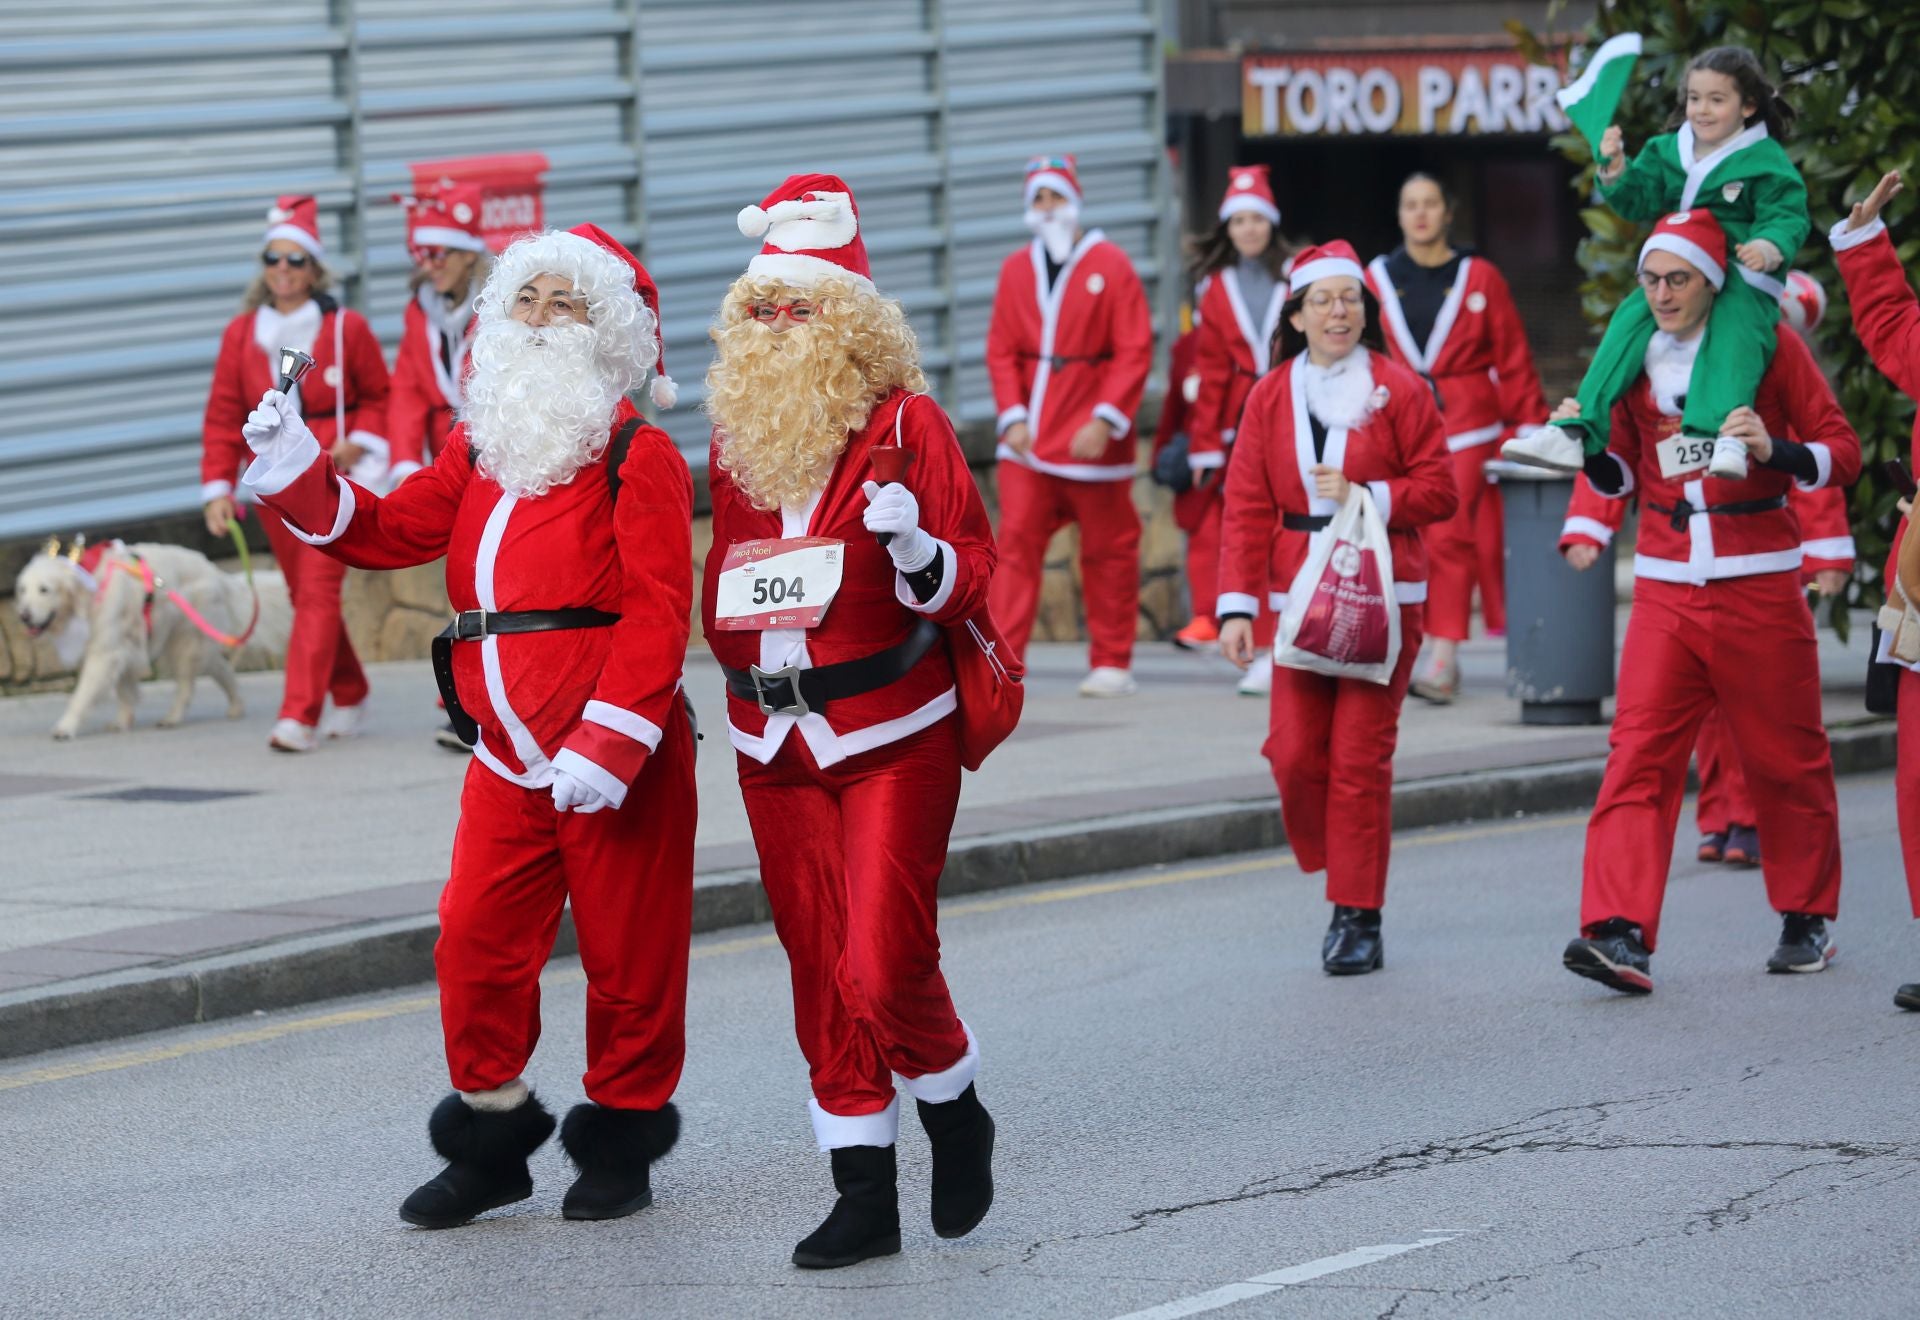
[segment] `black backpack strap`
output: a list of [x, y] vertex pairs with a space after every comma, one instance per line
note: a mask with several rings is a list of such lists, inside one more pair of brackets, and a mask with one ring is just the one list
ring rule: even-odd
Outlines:
[[[617, 501], [621, 483], [620, 471], [629, 453], [632, 440], [644, 420], [637, 416], [628, 420], [615, 434], [607, 451], [607, 479], [611, 498]], [[477, 470], [478, 460], [477, 446], [470, 442], [468, 448], [469, 463]]]

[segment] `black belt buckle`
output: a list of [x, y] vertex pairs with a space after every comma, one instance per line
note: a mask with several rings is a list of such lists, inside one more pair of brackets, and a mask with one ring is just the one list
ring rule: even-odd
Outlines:
[[[758, 665], [751, 665], [748, 674], [759, 710], [768, 716], [784, 714], [802, 716], [812, 713], [801, 690], [800, 679], [801, 670], [794, 664], [775, 671], [762, 670]], [[770, 696], [770, 691], [779, 694], [781, 684], [785, 684], [785, 692], [790, 695], [790, 700], [779, 700], [777, 696]]]
[[487, 634], [485, 610], [458, 611], [454, 617], [451, 629], [453, 640], [471, 641], [482, 640]]

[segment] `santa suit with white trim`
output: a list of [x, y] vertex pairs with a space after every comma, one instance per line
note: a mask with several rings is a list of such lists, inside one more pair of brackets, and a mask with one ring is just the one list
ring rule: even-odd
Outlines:
[[[573, 627], [454, 643], [454, 689], [480, 732], [465, 779], [435, 958], [448, 1065], [454, 1089], [472, 1098], [516, 1085], [540, 1037], [540, 971], [550, 953], [564, 905], [571, 904], [587, 981], [587, 1096], [608, 1109], [658, 1110], [667, 1104], [681, 1075], [696, 812], [693, 738], [680, 689], [691, 614], [691, 477], [667, 434], [644, 424], [633, 433], [614, 502], [604, 450], [545, 493], [514, 494], [472, 460], [465, 423], [437, 461], [382, 498], [339, 475], [317, 451], [256, 459], [247, 482], [304, 539], [343, 563], [383, 570], [445, 559], [448, 595], [456, 611], [598, 610], [618, 617], [609, 627]], [[483, 337], [491, 298], [505, 300], [525, 277], [583, 261], [582, 250], [612, 252], [631, 299], [639, 263], [591, 225], [569, 233], [539, 235], [507, 249], [482, 295]], [[638, 414], [620, 397], [608, 423], [609, 439]], [[649, 323], [643, 337], [650, 358], [658, 347]]]
[[[1079, 526], [1082, 581], [1092, 668], [1129, 669], [1137, 625], [1141, 523], [1131, 495], [1137, 462], [1132, 426], [1151, 364], [1153, 345], [1150, 312], [1140, 280], [1125, 252], [1097, 230], [1088, 230], [1062, 255], [1057, 275], [1049, 282], [1049, 239], [1041, 235], [1003, 262], [985, 348], [1002, 437], [1017, 422], [1028, 426], [1032, 444], [1024, 454], [1002, 442], [998, 450], [1000, 566], [993, 579], [992, 612], [1012, 647], [1023, 655], [1037, 614], [1046, 546], [1055, 532], [1071, 522]], [[1076, 217], [1081, 192], [1070, 158], [1052, 158], [1030, 164], [1025, 193], [1029, 207], [1042, 187], [1068, 196]], [[1103, 452], [1089, 459], [1069, 451], [1075, 432], [1098, 418], [1112, 430]]]
[[[455, 426], [470, 349], [477, 322], [472, 309], [480, 282], [473, 280], [466, 301], [451, 307], [429, 280], [423, 280], [403, 313], [403, 332], [394, 367], [387, 428], [393, 451], [389, 480], [395, 484], [431, 462], [445, 448]], [[453, 185], [429, 197], [411, 199], [407, 216], [409, 252], [417, 254], [430, 248], [486, 255], [490, 251], [480, 231], [482, 193], [472, 185]]]
[[1410, 327], [1389, 256], [1378, 257], [1368, 266], [1368, 283], [1380, 303], [1387, 346], [1395, 360], [1422, 375], [1436, 394], [1461, 500], [1454, 516], [1433, 528], [1426, 539], [1433, 560], [1425, 629], [1435, 637], [1463, 642], [1469, 636], [1472, 593], [1479, 586], [1484, 622], [1491, 632], [1504, 629], [1503, 539], [1498, 488], [1488, 482], [1484, 469], [1506, 437], [1544, 422], [1548, 411], [1523, 323], [1504, 277], [1489, 260], [1468, 253], [1460, 256], [1452, 285], [1423, 342]]
[[[1216, 477], [1227, 464], [1248, 396], [1269, 367], [1269, 353], [1287, 295], [1285, 277], [1293, 262], [1285, 262], [1264, 306], [1253, 307], [1235, 266], [1224, 267], [1204, 281], [1196, 316], [1194, 364], [1200, 382], [1190, 418], [1189, 463], [1197, 476]], [[1204, 581], [1192, 581], [1197, 608], [1205, 608], [1216, 599], [1224, 481], [1215, 479], [1191, 492], [1205, 503], [1189, 534], [1189, 560], [1211, 557]], [[1280, 213], [1273, 197], [1265, 165], [1233, 169], [1218, 214], [1222, 222], [1245, 210], [1265, 216], [1275, 227], [1274, 240], [1277, 244]], [[1263, 650], [1271, 647], [1277, 620], [1264, 607], [1255, 620], [1255, 645]]]
[[[777, 932], [790, 960], [796, 1032], [811, 1073], [813, 1127], [820, 1149], [893, 1146], [899, 1123], [895, 1076], [917, 1100], [950, 1102], [973, 1084], [980, 1053], [954, 1009], [940, 965], [936, 900], [961, 784], [954, 675], [945, 640], [935, 640], [901, 677], [802, 714], [770, 713], [729, 686], [727, 727]], [[734, 672], [820, 669], [866, 658], [899, 646], [927, 624], [957, 624], [985, 602], [996, 561], [991, 525], [948, 417], [933, 399], [896, 385], [875, 400], [864, 426], [848, 435], [823, 482], [805, 502], [759, 508], [729, 469], [725, 409], [718, 406], [710, 473], [714, 536], [701, 594], [706, 638], [719, 664]], [[854, 314], [874, 294], [855, 202], [844, 183], [831, 175], [794, 176], [741, 217], [742, 231], [767, 239], [740, 284], [768, 280], [780, 298], [814, 296], [822, 318]], [[754, 541], [827, 537], [843, 546], [842, 584], [814, 628], [724, 629], [716, 611], [728, 550]], [[905, 480], [936, 555], [925, 570], [938, 584], [922, 598], [868, 525], [874, 447], [897, 444], [916, 455]], [[748, 305], [730, 298], [720, 317], [746, 318]], [[749, 336], [776, 333], [759, 325], [740, 325]]]
[[[1323, 463], [1368, 489], [1387, 526], [1401, 623], [1401, 651], [1389, 685], [1276, 666], [1272, 691], [1269, 735], [1263, 747], [1278, 786], [1287, 841], [1303, 871], [1327, 870], [1327, 898], [1337, 905], [1378, 910], [1384, 903], [1390, 846], [1392, 765], [1399, 714], [1420, 642], [1429, 571], [1422, 530], [1452, 513], [1459, 500], [1432, 391], [1410, 370], [1361, 345], [1345, 360], [1365, 367], [1374, 385], [1366, 419], [1350, 428], [1324, 424], [1325, 448], [1317, 454], [1306, 376], [1314, 368], [1304, 353], [1282, 362], [1255, 385], [1243, 414], [1226, 487], [1218, 615], [1252, 617], [1265, 584], [1292, 584], [1317, 533], [1286, 528], [1283, 519], [1332, 515], [1338, 505], [1315, 495], [1311, 467]], [[1344, 242], [1300, 253], [1292, 277], [1296, 293], [1324, 273], [1363, 278], [1359, 262]], [[1277, 616], [1287, 608], [1283, 590], [1274, 589], [1267, 603]]]
[[[1716, 706], [1723, 712], [1761, 819], [1769, 826], [1761, 855], [1768, 898], [1777, 911], [1832, 918], [1837, 911], [1841, 874], [1837, 805], [1829, 745], [1822, 718], [1816, 642], [1800, 584], [1801, 531], [1786, 497], [1796, 482], [1809, 489], [1850, 482], [1859, 472], [1860, 446], [1811, 354], [1794, 334], [1781, 334], [1754, 406], [1771, 435], [1804, 437], [1801, 457], [1812, 479], [1754, 461], [1746, 478], [1732, 481], [1706, 476], [1704, 455], [1694, 470], [1663, 477], [1657, 444], [1680, 436], [1683, 404], [1702, 334], [1682, 343], [1662, 331], [1647, 349], [1646, 368], [1612, 412], [1610, 488], [1594, 487], [1614, 499], [1638, 492], [1644, 511], [1635, 559], [1636, 595], [1623, 650], [1608, 764], [1586, 837], [1581, 922], [1584, 932], [1617, 917], [1641, 927], [1646, 948], [1654, 950], [1689, 757], [1700, 723]], [[1664, 219], [1642, 251], [1677, 254], [1718, 288], [1725, 280], [1726, 237], [1705, 211]], [[1791, 440], [1775, 439], [1775, 463], [1792, 461]]]
[[[256, 400], [276, 385], [279, 349], [289, 347], [310, 353], [315, 365], [295, 390], [295, 404], [323, 450], [342, 440], [368, 451], [357, 471], [372, 481], [384, 475], [389, 445], [385, 436], [390, 377], [379, 345], [361, 314], [317, 298], [285, 316], [268, 304], [234, 317], [223, 333], [203, 420], [202, 502], [232, 496], [243, 463], [249, 456], [240, 430]], [[346, 567], [317, 552], [288, 532], [276, 518], [264, 522], [274, 557], [287, 582], [294, 611], [285, 664], [283, 698], [278, 717], [316, 727], [328, 696], [338, 708], [356, 707], [367, 698], [368, 682], [344, 626], [340, 598]], [[316, 261], [324, 261], [316, 204], [311, 197], [282, 197], [271, 213], [265, 241], [292, 240]]]

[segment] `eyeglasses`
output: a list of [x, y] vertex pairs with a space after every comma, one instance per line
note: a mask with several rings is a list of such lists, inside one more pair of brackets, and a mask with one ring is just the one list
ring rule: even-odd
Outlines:
[[1696, 278], [1695, 272], [1687, 270], [1675, 270], [1662, 275], [1651, 272], [1640, 272], [1639, 280], [1644, 290], [1649, 294], [1655, 293], [1663, 283], [1673, 293], [1683, 293]]
[[262, 251], [260, 258], [263, 267], [270, 268], [282, 263], [295, 270], [307, 267], [313, 259], [305, 252], [277, 253], [270, 251]]
[[443, 247], [421, 247], [413, 249], [413, 254], [417, 264], [426, 265], [438, 265], [444, 262], [451, 250]]
[[1324, 290], [1307, 295], [1303, 302], [1305, 306], [1319, 312], [1327, 311], [1336, 304], [1347, 310], [1357, 310], [1363, 307], [1363, 299], [1360, 292], [1353, 291], [1336, 294]]
[[530, 320], [536, 309], [544, 308], [546, 320], [578, 320], [586, 317], [588, 304], [584, 295], [576, 291], [557, 292], [544, 298], [536, 298], [533, 293], [523, 289], [517, 293], [509, 310], [515, 319]]
[[761, 303], [752, 305], [748, 312], [754, 320], [766, 324], [770, 324], [777, 321], [783, 313], [787, 315], [795, 322], [807, 323], [817, 311], [813, 304], [804, 302], [793, 302], [784, 304]]

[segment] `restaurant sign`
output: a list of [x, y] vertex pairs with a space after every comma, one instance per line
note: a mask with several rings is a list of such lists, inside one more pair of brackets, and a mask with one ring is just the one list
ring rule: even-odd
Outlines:
[[1558, 68], [1531, 64], [1512, 51], [1464, 51], [1254, 54], [1243, 59], [1243, 135], [1250, 137], [1355, 135], [1442, 136], [1478, 134], [1543, 135], [1567, 130], [1569, 122], [1553, 98], [1565, 81]]

